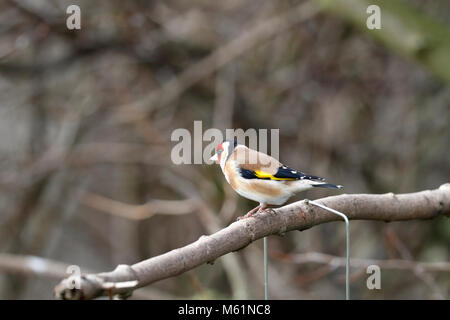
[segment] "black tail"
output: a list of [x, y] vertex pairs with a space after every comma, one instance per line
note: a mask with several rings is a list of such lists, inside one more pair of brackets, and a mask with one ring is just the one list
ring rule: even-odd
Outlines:
[[344, 187], [341, 185], [337, 185], [326, 183], [322, 183], [324, 184], [314, 184], [313, 187], [328, 188], [337, 189], [341, 189]]

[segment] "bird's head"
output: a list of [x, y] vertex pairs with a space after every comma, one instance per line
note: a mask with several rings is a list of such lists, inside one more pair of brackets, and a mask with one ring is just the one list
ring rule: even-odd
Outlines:
[[216, 149], [216, 153], [210, 158], [210, 160], [215, 161], [220, 164], [221, 167], [223, 168], [228, 158], [233, 152], [236, 146], [237, 146], [237, 142], [235, 139], [234, 141], [230, 140], [226, 140], [218, 145]]

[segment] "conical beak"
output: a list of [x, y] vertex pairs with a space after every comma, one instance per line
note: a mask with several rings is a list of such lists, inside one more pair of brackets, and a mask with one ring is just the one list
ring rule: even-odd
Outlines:
[[213, 161], [218, 161], [218, 158], [217, 153], [215, 154], [208, 160]]

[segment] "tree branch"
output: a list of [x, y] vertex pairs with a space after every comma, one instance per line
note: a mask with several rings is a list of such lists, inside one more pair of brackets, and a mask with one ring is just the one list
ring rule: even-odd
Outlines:
[[[211, 262], [225, 254], [242, 249], [254, 241], [269, 235], [283, 234], [288, 231], [299, 230], [304, 230], [316, 225], [338, 220], [337, 216], [317, 207], [310, 205], [304, 201], [300, 201], [275, 209], [270, 209], [253, 217], [235, 222], [223, 229], [209, 236], [202, 236], [196, 241], [186, 246], [143, 261], [130, 266], [126, 265], [119, 265], [114, 271], [96, 274], [89, 274], [81, 277], [81, 290], [71, 289], [71, 282], [67, 279], [62, 280], [55, 288], [55, 296], [64, 299], [91, 299], [101, 296], [109, 296], [113, 294], [128, 295], [135, 289], [163, 279], [175, 276], [194, 268], [202, 264]], [[345, 213], [349, 219], [391, 221], [398, 221], [418, 219], [430, 219], [445, 215], [450, 217], [450, 184], [446, 183], [437, 189], [398, 195], [391, 193], [379, 195], [365, 194], [338, 195], [315, 200], [325, 205]]]

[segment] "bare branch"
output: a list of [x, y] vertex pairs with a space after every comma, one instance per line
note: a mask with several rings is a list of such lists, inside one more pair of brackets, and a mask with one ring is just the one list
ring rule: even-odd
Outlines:
[[[210, 262], [228, 253], [242, 249], [254, 241], [269, 235], [280, 234], [295, 230], [304, 230], [320, 224], [338, 220], [337, 216], [317, 207], [309, 205], [304, 201], [300, 201], [275, 209], [267, 210], [253, 217], [235, 222], [229, 226], [211, 235], [200, 237], [197, 241], [186, 246], [132, 265], [119, 265], [114, 271], [105, 273], [84, 275], [81, 279], [81, 290], [70, 289], [70, 283], [65, 279], [55, 287], [55, 297], [62, 298], [90, 299], [111, 294], [128, 294], [137, 288], [145, 286], [156, 281], [175, 276], [194, 268], [202, 264]], [[340, 195], [320, 199], [316, 201], [347, 214], [349, 219], [389, 221], [399, 221], [417, 219], [430, 219], [445, 215], [450, 217], [450, 184], [444, 184], [438, 189], [398, 195], [391, 193], [379, 195], [366, 194]]]
[[111, 199], [92, 193], [87, 193], [83, 199], [83, 203], [88, 206], [107, 213], [129, 219], [134, 220], [142, 220], [147, 219], [157, 214], [176, 215], [184, 215], [195, 211], [199, 207], [198, 203], [194, 199], [178, 200], [162, 200], [154, 199], [142, 205], [132, 205]]

